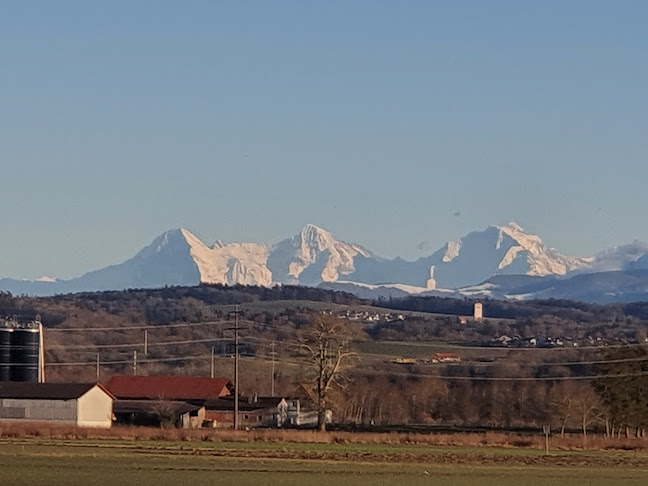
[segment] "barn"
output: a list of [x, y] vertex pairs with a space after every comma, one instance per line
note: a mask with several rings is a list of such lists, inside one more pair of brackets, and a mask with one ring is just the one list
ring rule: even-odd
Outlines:
[[141, 376], [115, 375], [108, 382], [106, 387], [116, 398], [114, 404], [115, 419], [118, 424], [153, 425], [173, 424], [180, 427], [187, 428], [201, 427], [205, 419], [205, 412], [204, 401], [230, 395], [233, 387], [228, 378], [217, 378], [182, 376]]
[[9, 382], [0, 382], [0, 423], [12, 421], [26, 421], [45, 422], [78, 426], [108, 428], [112, 425], [113, 405], [114, 396], [100, 384]]
[[187, 376], [144, 376], [114, 375], [108, 382], [106, 387], [118, 400], [144, 400], [167, 401], [182, 401], [202, 404], [205, 400], [218, 398], [226, 395], [230, 395], [233, 387], [228, 378], [191, 377]]

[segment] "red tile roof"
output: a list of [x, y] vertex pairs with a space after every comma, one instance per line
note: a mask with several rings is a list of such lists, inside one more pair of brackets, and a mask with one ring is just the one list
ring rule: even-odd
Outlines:
[[232, 385], [228, 378], [189, 377], [181, 376], [138, 376], [118, 375], [112, 377], [105, 387], [116, 397], [120, 399], [191, 400], [205, 400], [229, 395]]

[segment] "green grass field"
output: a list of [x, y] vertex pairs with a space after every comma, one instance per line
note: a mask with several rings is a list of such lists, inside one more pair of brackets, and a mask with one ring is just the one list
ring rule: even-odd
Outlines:
[[497, 448], [464, 448], [391, 445], [173, 442], [101, 440], [5, 439], [0, 442], [0, 482], [3, 486], [76, 485], [92, 486], [137, 484], [143, 486], [187, 485], [192, 484], [287, 485], [331, 484], [342, 485], [463, 485], [472, 484], [506, 486], [545, 484], [559, 485], [573, 483], [595, 485], [645, 484], [648, 480], [648, 454], [644, 452], [591, 452], [558, 453], [548, 458], [542, 457], [541, 451]]

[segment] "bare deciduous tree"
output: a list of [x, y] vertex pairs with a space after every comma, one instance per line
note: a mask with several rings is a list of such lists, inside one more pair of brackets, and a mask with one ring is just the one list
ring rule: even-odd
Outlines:
[[355, 355], [348, 346], [352, 337], [351, 329], [346, 321], [330, 315], [316, 315], [311, 323], [305, 330], [302, 337], [302, 345], [309, 355], [310, 368], [315, 376], [315, 387], [318, 411], [318, 427], [320, 431], [326, 431], [326, 414], [331, 388], [336, 385], [341, 386], [345, 383], [344, 367]]

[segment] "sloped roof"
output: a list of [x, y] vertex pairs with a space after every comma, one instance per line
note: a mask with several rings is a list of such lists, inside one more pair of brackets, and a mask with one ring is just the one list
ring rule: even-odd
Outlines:
[[106, 387], [114, 396], [120, 399], [187, 400], [206, 400], [230, 394], [232, 385], [229, 379], [225, 378], [192, 377], [184, 376], [138, 376], [116, 375], [109, 380]]
[[299, 399], [303, 401], [308, 401], [315, 402], [314, 394], [303, 384], [300, 384], [290, 396], [290, 398], [295, 398]]
[[23, 382], [0, 382], [0, 398], [35, 399], [67, 400], [79, 398], [96, 386], [113, 398], [112, 394], [101, 385], [94, 383], [45, 383]]

